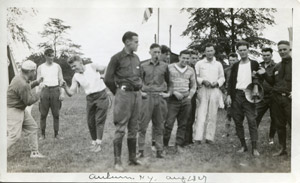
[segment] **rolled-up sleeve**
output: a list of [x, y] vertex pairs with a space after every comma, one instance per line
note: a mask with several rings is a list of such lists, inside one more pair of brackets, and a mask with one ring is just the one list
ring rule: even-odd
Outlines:
[[19, 97], [20, 95], [20, 100], [24, 102], [23, 103], [27, 106], [29, 106], [33, 104], [38, 101], [39, 97], [36, 95], [35, 95], [31, 92], [31, 88], [30, 85], [26, 85], [23, 87], [19, 87], [17, 90]]

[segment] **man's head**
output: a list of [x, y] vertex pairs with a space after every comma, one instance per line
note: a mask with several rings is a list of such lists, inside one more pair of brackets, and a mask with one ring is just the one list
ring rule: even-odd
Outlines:
[[137, 51], [138, 45], [139, 45], [138, 42], [138, 34], [130, 31], [129, 31], [125, 33], [122, 38], [122, 42], [123, 42], [126, 48], [128, 48], [128, 50], [132, 52]]
[[235, 53], [230, 53], [228, 57], [229, 65], [231, 65], [238, 61], [238, 55]]
[[83, 72], [83, 63], [82, 59], [78, 56], [71, 56], [67, 61], [69, 65], [74, 72], [79, 73]]
[[291, 57], [291, 53], [292, 49], [291, 50], [290, 43], [288, 41], [282, 40], [283, 41], [279, 41], [277, 45], [278, 47], [278, 51], [281, 57], [282, 58], [286, 58]]
[[273, 54], [272, 56], [273, 51], [272, 48], [263, 48], [262, 51], [262, 57], [264, 61], [264, 62], [269, 63], [272, 59]]
[[243, 60], [248, 58], [249, 49], [250, 45], [248, 42], [244, 41], [238, 41], [236, 45], [236, 47], [237, 51], [241, 58]]
[[162, 45], [161, 48], [161, 60], [168, 63], [170, 62], [170, 50], [166, 45]]
[[161, 49], [160, 45], [159, 45], [155, 43], [154, 43], [150, 46], [150, 50], [149, 52], [151, 56], [151, 59], [157, 61], [160, 59], [161, 53]]
[[196, 50], [191, 50], [190, 53], [190, 63], [193, 65], [195, 65], [198, 60], [199, 60], [198, 53]]
[[190, 51], [186, 50], [184, 50], [180, 52], [179, 57], [179, 64], [181, 67], [185, 67], [189, 62], [190, 58]]
[[204, 48], [204, 52], [206, 56], [207, 59], [209, 60], [213, 59], [213, 58], [215, 54], [215, 49], [213, 44], [209, 43], [205, 45]]
[[28, 80], [32, 81], [33, 80], [36, 78], [36, 65], [33, 61], [29, 60], [25, 61], [21, 64], [21, 70], [24, 75], [28, 78]]
[[44, 57], [45, 55], [46, 62], [51, 63], [54, 61], [54, 50], [51, 48], [49, 48], [44, 51]]

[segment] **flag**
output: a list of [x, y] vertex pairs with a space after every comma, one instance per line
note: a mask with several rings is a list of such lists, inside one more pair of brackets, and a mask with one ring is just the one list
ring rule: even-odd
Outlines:
[[146, 10], [144, 12], [143, 22], [142, 23], [148, 22], [147, 21], [150, 17], [153, 12], [153, 8], [146, 8]]

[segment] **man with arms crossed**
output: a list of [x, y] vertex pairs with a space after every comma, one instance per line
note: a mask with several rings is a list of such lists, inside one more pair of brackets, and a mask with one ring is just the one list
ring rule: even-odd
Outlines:
[[133, 52], [137, 51], [138, 43], [138, 36], [136, 33], [128, 31], [123, 35], [122, 40], [125, 46], [123, 50], [116, 54], [112, 57], [106, 71], [104, 82], [110, 90], [115, 96], [114, 107], [114, 122], [116, 129], [113, 143], [114, 145], [115, 170], [120, 171], [124, 171], [124, 168], [122, 166], [121, 159], [122, 141], [125, 134], [126, 128], [128, 129], [127, 140], [128, 149], [129, 153], [129, 165], [141, 165], [141, 163], [136, 157], [136, 145], [137, 139], [138, 123], [142, 102], [142, 98], [140, 90], [142, 86], [140, 63], [139, 57]]
[[109, 101], [106, 91], [106, 87], [101, 77], [100, 71], [101, 72], [105, 71], [105, 67], [95, 63], [92, 63], [84, 65], [82, 59], [78, 56], [73, 56], [68, 59], [68, 63], [72, 69], [75, 73], [72, 79], [72, 84], [70, 88], [67, 87], [66, 83], [64, 83], [63, 88], [65, 89], [66, 93], [70, 97], [75, 94], [79, 86], [79, 85], [84, 89], [86, 94], [87, 108], [87, 120], [88, 126], [92, 140], [92, 144], [91, 151], [93, 152], [97, 152], [101, 151], [101, 146], [104, 128], [107, 112]]

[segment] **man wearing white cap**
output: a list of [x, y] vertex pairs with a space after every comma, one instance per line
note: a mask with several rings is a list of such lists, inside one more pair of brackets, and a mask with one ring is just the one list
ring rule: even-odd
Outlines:
[[30, 83], [30, 81], [34, 80], [36, 76], [36, 64], [31, 61], [24, 61], [21, 66], [21, 70], [20, 74], [14, 77], [10, 84], [8, 88], [7, 95], [7, 150], [21, 137], [21, 131], [25, 132], [29, 139], [29, 144], [31, 152], [30, 158], [41, 158], [45, 157], [38, 151], [38, 135], [37, 137], [38, 126], [37, 124], [31, 115], [25, 108], [33, 104], [38, 101], [40, 93], [39, 91], [35, 94], [31, 92], [31, 89], [38, 85], [42, 82], [43, 78]]

